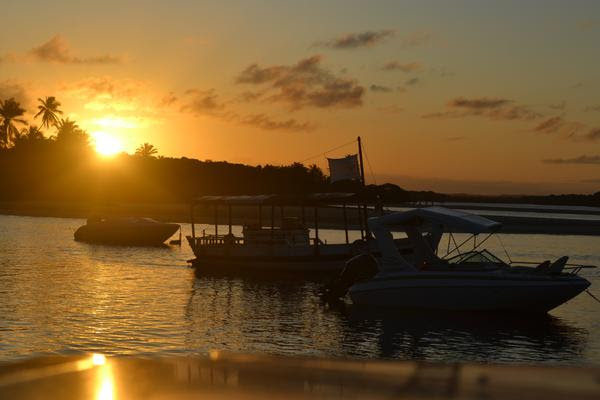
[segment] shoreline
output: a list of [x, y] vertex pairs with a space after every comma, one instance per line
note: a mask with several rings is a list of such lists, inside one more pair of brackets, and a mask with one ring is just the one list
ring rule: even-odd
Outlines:
[[[0, 215], [26, 216], [34, 217], [77, 218], [84, 219], [93, 214], [117, 216], [129, 216], [148, 217], [167, 222], [190, 223], [190, 205], [185, 203], [143, 203], [101, 204], [83, 203], [15, 201], [9, 202], [0, 202]], [[600, 236], [600, 221], [588, 220], [492, 215], [482, 215], [504, 224], [500, 233], [515, 234], [538, 234], [571, 235]], [[336, 207], [323, 207], [318, 210], [319, 228], [332, 229], [344, 229], [342, 208]], [[231, 220], [234, 225], [258, 223], [258, 206], [235, 206], [232, 212]], [[214, 207], [196, 207], [195, 223], [213, 224], [215, 219]], [[348, 229], [359, 229], [357, 210], [347, 209]], [[302, 208], [289, 206], [283, 209], [284, 217], [295, 217], [302, 219]], [[227, 224], [229, 219], [226, 207], [220, 207], [217, 217], [219, 224]], [[305, 221], [310, 228], [314, 227], [314, 210], [307, 207], [305, 211]], [[271, 223], [271, 209], [265, 206], [262, 213], [262, 220], [265, 225]], [[275, 223], [280, 224], [282, 210], [277, 206], [274, 211]]]

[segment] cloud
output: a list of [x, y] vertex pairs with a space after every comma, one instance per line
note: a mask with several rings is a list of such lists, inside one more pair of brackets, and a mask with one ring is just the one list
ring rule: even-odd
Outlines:
[[352, 79], [336, 75], [321, 66], [322, 56], [315, 55], [290, 66], [278, 65], [267, 67], [262, 67], [257, 64], [253, 64], [244, 69], [237, 78], [235, 83], [262, 86], [266, 97], [264, 101], [287, 104], [293, 110], [309, 107], [327, 108], [332, 107], [348, 108], [361, 106], [365, 89]]
[[465, 139], [465, 136], [453, 136], [451, 137], [447, 137], [446, 140], [449, 141], [461, 141]]
[[593, 106], [589, 106], [584, 109], [585, 112], [600, 112], [600, 105], [597, 105]]
[[389, 106], [378, 107], [377, 110], [383, 113], [388, 114], [398, 114], [404, 111], [404, 108], [401, 107], [396, 105], [387, 105]]
[[14, 98], [17, 101], [23, 106], [27, 108], [31, 105], [31, 97], [28, 89], [24, 83], [13, 80], [5, 80], [0, 82], [0, 100], [5, 100], [10, 98]]
[[415, 77], [416, 78], [412, 78], [408, 79], [405, 83], [405, 86], [413, 86], [419, 83], [420, 83], [420, 79]]
[[434, 37], [432, 33], [425, 31], [418, 31], [410, 34], [405, 37], [401, 40], [401, 46], [405, 48], [422, 46], [431, 42]]
[[382, 30], [380, 31], [369, 31], [358, 33], [349, 33], [337, 38], [324, 42], [320, 42], [315, 45], [336, 49], [353, 49], [365, 47], [371, 47], [384, 41], [394, 35], [394, 30]]
[[122, 58], [117, 56], [107, 54], [95, 56], [85, 57], [77, 56], [72, 54], [69, 44], [62, 36], [56, 35], [44, 43], [31, 49], [25, 53], [20, 54], [16, 53], [8, 53], [0, 56], [0, 61], [17, 62], [26, 62], [30, 61], [41, 62], [46, 62], [60, 64], [83, 64], [87, 65], [96, 64], [100, 65], [105, 64], [119, 64], [123, 62]]
[[585, 155], [582, 155], [577, 157], [571, 158], [564, 158], [548, 159], [542, 160], [543, 163], [552, 164], [587, 164], [600, 165], [600, 155], [589, 156]]
[[93, 76], [69, 83], [64, 83], [60, 86], [60, 90], [66, 95], [81, 100], [85, 102], [84, 108], [100, 111], [102, 110], [123, 111], [127, 111], [140, 110], [151, 100], [155, 102], [152, 88], [145, 82], [133, 79], [123, 78], [114, 78], [110, 76]]
[[197, 116], [207, 116], [227, 122], [252, 126], [265, 130], [276, 131], [309, 131], [315, 128], [313, 125], [307, 122], [300, 122], [295, 119], [290, 119], [279, 121], [274, 119], [263, 113], [244, 115], [230, 109], [229, 102], [221, 100], [214, 89], [205, 90], [191, 89], [184, 93], [184, 102], [179, 111], [193, 114]]
[[553, 104], [548, 105], [549, 108], [555, 110], [561, 111], [565, 110], [566, 106], [566, 100], [565, 102], [564, 100], [559, 103]]
[[206, 90], [190, 89], [185, 92], [185, 95], [192, 97], [186, 104], [181, 107], [181, 111], [186, 112], [190, 112], [196, 114], [204, 114], [213, 115], [224, 110], [225, 108], [225, 104], [219, 101], [218, 96], [213, 89]]
[[370, 86], [370, 90], [374, 92], [388, 93], [393, 91], [393, 89], [389, 87], [375, 84], [373, 84]]
[[390, 61], [381, 67], [382, 70], [389, 71], [393, 71], [398, 70], [407, 73], [416, 73], [424, 71], [424, 67], [422, 63], [418, 62], [401, 63], [396, 61]]
[[237, 121], [241, 124], [254, 126], [264, 130], [272, 130], [295, 131], [309, 131], [315, 128], [307, 122], [299, 122], [294, 119], [289, 119], [282, 121], [276, 121], [272, 119], [264, 114], [253, 114], [237, 118]]
[[447, 102], [447, 111], [426, 114], [421, 117], [430, 119], [437, 118], [459, 118], [473, 116], [479, 116], [488, 118], [494, 120], [532, 120], [541, 117], [540, 114], [532, 110], [527, 106], [515, 104], [512, 100], [500, 98], [492, 98], [488, 97], [472, 98], [458, 97]]
[[589, 132], [583, 135], [583, 139], [587, 140], [588, 141], [593, 141], [600, 140], [600, 128], [592, 128], [592, 129], [588, 131]]

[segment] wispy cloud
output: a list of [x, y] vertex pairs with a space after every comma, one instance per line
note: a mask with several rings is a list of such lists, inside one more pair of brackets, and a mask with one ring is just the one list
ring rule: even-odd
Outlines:
[[381, 67], [382, 70], [389, 71], [401, 71], [407, 73], [416, 73], [424, 71], [426, 69], [422, 63], [414, 61], [415, 62], [402, 63], [395, 61], [390, 61]]
[[405, 48], [422, 46], [426, 44], [431, 43], [435, 36], [431, 32], [425, 31], [416, 31], [404, 37], [401, 41], [401, 46]]
[[46, 62], [58, 64], [118, 64], [124, 62], [121, 57], [108, 54], [99, 55], [86, 57], [82, 56], [73, 55], [70, 47], [65, 38], [60, 35], [56, 35], [43, 44], [39, 45], [24, 53], [8, 53], [0, 57], [0, 60], [12, 62]]
[[383, 113], [388, 114], [398, 114], [403, 112], [404, 110], [405, 109], [397, 105], [389, 105], [387, 106], [378, 107], [377, 110]]
[[597, 105], [593, 106], [589, 106], [584, 109], [585, 112], [600, 112], [600, 105]]
[[542, 160], [543, 163], [552, 164], [589, 164], [600, 165], [600, 155], [596, 155], [590, 156], [586, 155], [582, 155], [577, 157], [571, 158], [562, 158], [548, 159]]
[[387, 93], [389, 93], [393, 91], [393, 89], [389, 87], [381, 85], [373, 84], [370, 86], [370, 90], [374, 92]]
[[423, 118], [459, 118], [473, 116], [479, 116], [494, 120], [533, 120], [542, 116], [527, 106], [517, 104], [513, 101], [508, 99], [486, 97], [472, 98], [458, 97], [451, 100], [447, 103], [445, 111], [422, 115]]
[[384, 41], [394, 35], [394, 30], [381, 30], [379, 31], [368, 31], [357, 33], [349, 33], [328, 41], [315, 43], [315, 45], [336, 49], [354, 49], [367, 47], [371, 47]]
[[290, 66], [284, 65], [279, 65], [264, 67], [254, 64], [247, 67], [237, 76], [236, 83], [241, 84], [260, 86], [264, 94], [264, 101], [287, 104], [293, 111], [306, 107], [314, 107], [325, 108], [334, 107], [347, 108], [361, 106], [365, 90], [353, 79], [337, 75], [321, 66], [322, 56], [315, 55]]

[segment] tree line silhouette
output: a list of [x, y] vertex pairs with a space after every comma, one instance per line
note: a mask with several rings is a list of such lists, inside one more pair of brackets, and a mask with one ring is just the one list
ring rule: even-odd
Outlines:
[[132, 155], [123, 153], [108, 161], [100, 158], [94, 150], [90, 135], [74, 121], [63, 117], [61, 105], [54, 96], [39, 98], [34, 121], [40, 121], [40, 126], [28, 124], [24, 117], [26, 110], [13, 98], [0, 101], [0, 200], [119, 202], [185, 202], [199, 195], [261, 194], [265, 193], [294, 194], [321, 192], [362, 192], [368, 200], [378, 197], [386, 203], [466, 201], [483, 202], [590, 205], [600, 205], [600, 191], [592, 195], [502, 196], [447, 195], [428, 191], [407, 191], [391, 184], [361, 186], [359, 182], [351, 181], [330, 183], [328, 178], [318, 166], [295, 163], [284, 166], [267, 165], [252, 166], [226, 162], [157, 156], [158, 150], [150, 143], [142, 143]]

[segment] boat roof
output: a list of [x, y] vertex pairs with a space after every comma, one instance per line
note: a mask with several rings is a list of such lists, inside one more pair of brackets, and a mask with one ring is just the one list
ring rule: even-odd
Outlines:
[[397, 212], [378, 217], [369, 218], [369, 225], [373, 224], [389, 226], [418, 225], [422, 225], [426, 223], [432, 223], [444, 226], [444, 230], [450, 232], [464, 232], [474, 234], [495, 232], [501, 228], [502, 224], [484, 217], [477, 215], [456, 210], [448, 209], [443, 207], [435, 206], [433, 207], [419, 208], [403, 212]]
[[242, 205], [321, 205], [347, 203], [353, 203], [358, 201], [358, 196], [354, 193], [310, 193], [312, 194], [294, 195], [282, 195], [272, 194], [250, 195], [220, 196], [202, 196], [195, 199], [193, 204]]

